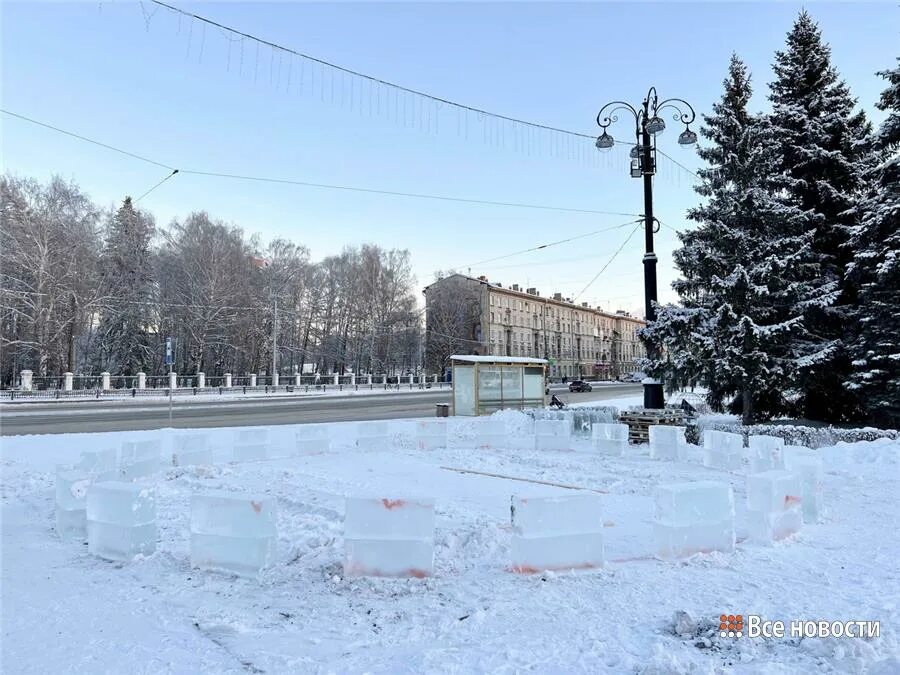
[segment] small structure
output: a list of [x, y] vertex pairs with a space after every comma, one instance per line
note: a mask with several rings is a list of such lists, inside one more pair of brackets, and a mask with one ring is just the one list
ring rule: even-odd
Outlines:
[[541, 407], [545, 406], [545, 376], [547, 361], [539, 358], [465, 355], [451, 355], [453, 391], [453, 414], [463, 416], [488, 415], [500, 409], [522, 409], [530, 407]]

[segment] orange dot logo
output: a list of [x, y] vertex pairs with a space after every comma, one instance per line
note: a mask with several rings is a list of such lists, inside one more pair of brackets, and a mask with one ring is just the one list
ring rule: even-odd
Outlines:
[[719, 618], [720, 637], [742, 637], [743, 631], [743, 615], [723, 614]]

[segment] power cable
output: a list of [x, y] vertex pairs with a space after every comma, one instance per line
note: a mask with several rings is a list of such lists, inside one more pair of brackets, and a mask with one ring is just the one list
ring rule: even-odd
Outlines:
[[[201, 176], [236, 179], [279, 184], [285, 184], [322, 189], [326, 189], [402, 197], [484, 205], [600, 215], [639, 215], [591, 209], [587, 209], [525, 203], [496, 201], [422, 193], [416, 193], [320, 183], [288, 179], [232, 174], [219, 172], [179, 169], [95, 140], [59, 128], [1, 108], [0, 112], [81, 140], [170, 170], [173, 173], [150, 190], [154, 189], [176, 174], [188, 174]], [[141, 198], [150, 192], [149, 190]]]
[[609, 266], [615, 259], [628, 243], [637, 230], [640, 228], [641, 223], [639, 221], [638, 223], [625, 240], [607, 262], [585, 287], [573, 299], [573, 303], [578, 300]]
[[174, 171], [174, 167], [164, 164], [140, 155], [94, 140], [80, 135], [28, 117], [0, 108], [0, 112], [57, 132], [104, 148], [157, 166]]
[[135, 201], [135, 203], [138, 202], [157, 188], [174, 176], [179, 173], [179, 169], [173, 169], [172, 172], [145, 192], [139, 197]]
[[[554, 246], [580, 239], [592, 236], [624, 227], [636, 221], [630, 220], [624, 223], [587, 233], [537, 246], [492, 258], [483, 260], [467, 265], [461, 266], [460, 269], [473, 267], [487, 263], [508, 258], [527, 253], [545, 249]], [[639, 215], [637, 214], [615, 214], [618, 215]]]
[[614, 215], [620, 216], [640, 215], [589, 209], [574, 208], [513, 202], [506, 202], [421, 193], [413, 193], [338, 185], [316, 183], [289, 179], [273, 178], [191, 170], [182, 170], [180, 173], [204, 176], [295, 185], [305, 187], [319, 188], [359, 192], [411, 198], [426, 199], [483, 205], [533, 209], [599, 215]]
[[[426, 99], [440, 105], [446, 105], [459, 110], [484, 116], [539, 130], [561, 134], [583, 139], [595, 140], [597, 135], [578, 132], [496, 113], [480, 108], [460, 103], [357, 71], [239, 30], [198, 14], [175, 7], [159, 0], [150, 0], [155, 4], [177, 14], [209, 25], [236, 36], [242, 40], [247, 39], [308, 61], [375, 84]], [[696, 178], [697, 174], [661, 150], [656, 151]], [[614, 141], [616, 145], [630, 146], [634, 143], [630, 141]]]
[[663, 151], [656, 148], [656, 152], [664, 157], [691, 175], [699, 180], [699, 175], [689, 168]]
[[155, 4], [182, 15], [199, 21], [236, 35], [301, 58], [374, 83], [439, 103], [463, 110], [529, 127], [594, 140], [595, 136], [528, 121], [491, 112], [486, 110], [456, 102], [359, 72], [264, 39], [220, 23], [205, 17], [173, 6], [157, 0], [150, 0]]

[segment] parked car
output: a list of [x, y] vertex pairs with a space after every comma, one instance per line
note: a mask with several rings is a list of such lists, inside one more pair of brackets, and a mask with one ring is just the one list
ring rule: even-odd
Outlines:
[[573, 380], [569, 385], [569, 392], [588, 392], [592, 391], [592, 386], [588, 383], [584, 381], [580, 380]]

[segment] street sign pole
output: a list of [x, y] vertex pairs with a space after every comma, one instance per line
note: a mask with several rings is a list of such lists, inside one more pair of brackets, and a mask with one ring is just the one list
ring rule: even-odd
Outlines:
[[169, 428], [172, 428], [172, 401], [173, 395], [171, 383], [171, 376], [174, 360], [174, 339], [171, 337], [166, 337], [166, 363], [169, 368], [169, 376], [170, 380], [168, 389], [169, 391], [169, 408], [168, 412], [169, 424]]

